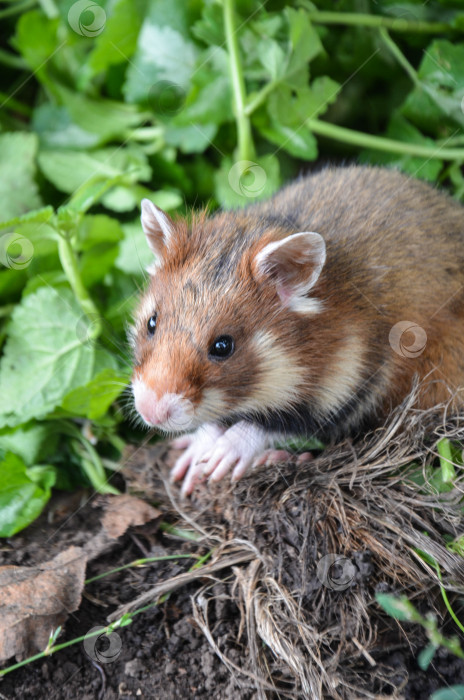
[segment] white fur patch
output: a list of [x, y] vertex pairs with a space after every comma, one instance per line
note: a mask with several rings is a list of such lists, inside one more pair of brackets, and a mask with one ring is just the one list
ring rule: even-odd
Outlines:
[[225, 396], [222, 391], [216, 388], [204, 388], [202, 395], [201, 401], [196, 410], [196, 418], [195, 423], [198, 424], [205, 422], [210, 422], [216, 420], [220, 416], [226, 415], [229, 411], [229, 407]]
[[304, 379], [304, 369], [295, 362], [279, 345], [276, 338], [270, 332], [258, 331], [252, 341], [252, 345], [255, 349], [258, 357], [260, 373], [259, 382], [252, 395], [240, 405], [240, 410], [261, 412], [266, 409], [280, 409], [293, 404], [298, 400], [299, 394], [298, 387], [302, 386]]
[[309, 298], [302, 296], [297, 296], [292, 298], [289, 304], [289, 309], [297, 313], [308, 315], [315, 315], [320, 313], [324, 308], [324, 303], [319, 299], [313, 298]]
[[151, 293], [142, 298], [142, 302], [137, 312], [137, 326], [139, 329], [146, 324], [148, 320], [156, 311], [156, 307], [155, 300]]
[[328, 370], [320, 380], [321, 384], [317, 393], [318, 405], [324, 414], [335, 412], [344, 403], [351, 398], [358, 387], [365, 368], [364, 358], [365, 354], [365, 345], [359, 335], [350, 334], [331, 360], [328, 359]]

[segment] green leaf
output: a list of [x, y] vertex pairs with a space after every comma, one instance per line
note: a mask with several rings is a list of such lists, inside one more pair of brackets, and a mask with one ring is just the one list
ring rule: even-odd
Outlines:
[[21, 15], [16, 26], [16, 35], [14, 39], [14, 45], [20, 52], [31, 69], [36, 72], [39, 78], [43, 78], [45, 75], [46, 66], [58, 46], [57, 33], [59, 23], [57, 19], [52, 20], [48, 18], [39, 10], [33, 10]]
[[306, 11], [302, 8], [296, 9], [287, 6], [284, 11], [287, 17], [289, 25], [289, 35], [292, 52], [286, 73], [292, 73], [296, 70], [304, 66], [324, 50], [318, 35], [311, 22]]
[[0, 135], [0, 208], [2, 220], [13, 219], [32, 209], [38, 209], [41, 205], [41, 200], [34, 180], [35, 174], [35, 160], [37, 152], [38, 140], [35, 134], [23, 132], [7, 133]]
[[225, 43], [225, 39], [223, 17], [223, 11], [219, 4], [215, 3], [216, 4], [206, 5], [203, 10], [201, 19], [196, 22], [192, 28], [192, 34], [203, 41], [207, 45], [223, 46]]
[[94, 48], [90, 55], [87, 66], [89, 78], [101, 71], [107, 70], [109, 66], [127, 61], [133, 54], [136, 48], [139, 31], [142, 23], [139, 8], [139, 3], [134, 0], [116, 0], [107, 14], [104, 31], [94, 38]]
[[403, 113], [416, 124], [427, 131], [438, 129], [443, 130], [443, 124], [439, 122], [445, 116], [450, 124], [455, 124], [464, 127], [464, 119], [463, 103], [464, 95], [464, 43], [454, 43], [444, 40], [435, 40], [424, 52], [424, 56], [418, 71], [418, 76], [421, 82], [421, 86], [415, 88], [408, 97], [403, 107]]
[[436, 691], [431, 694], [430, 700], [464, 700], [464, 685], [455, 685], [447, 688], [443, 688]]
[[100, 214], [98, 215], [88, 215], [83, 218], [78, 227], [77, 234], [76, 249], [79, 251], [91, 251], [93, 247], [102, 243], [107, 243], [116, 244], [124, 238], [123, 230], [117, 220], [105, 215]]
[[204, 53], [201, 58], [201, 63], [199, 68], [192, 77], [191, 90], [187, 96], [180, 112], [173, 120], [175, 126], [194, 124], [206, 124], [210, 123], [219, 124], [233, 120], [233, 115], [231, 110], [232, 100], [229, 72], [229, 61], [226, 51], [218, 47]]
[[422, 649], [417, 658], [417, 662], [420, 668], [425, 671], [428, 669], [435, 655], [437, 648], [433, 643], [429, 643], [424, 649]]
[[130, 377], [128, 372], [123, 372], [112, 369], [105, 369], [94, 377], [89, 383], [74, 390], [65, 396], [61, 404], [61, 408], [73, 415], [84, 416], [91, 420], [97, 420], [105, 415], [108, 409], [114, 401], [124, 390], [127, 386]]
[[27, 526], [40, 514], [50, 497], [52, 486], [55, 480], [55, 475], [53, 467], [45, 467], [40, 474], [36, 471], [28, 474], [28, 470], [21, 457], [9, 452], [0, 462], [0, 472], [2, 476], [0, 484], [0, 537], [9, 537]]
[[56, 89], [63, 104], [66, 108], [73, 123], [86, 132], [96, 134], [99, 138], [97, 143], [101, 145], [117, 137], [127, 137], [127, 131], [141, 123], [147, 115], [139, 111], [135, 106], [112, 100], [96, 100], [85, 97], [83, 94], [74, 92], [60, 85], [56, 85]]
[[[397, 168], [418, 178], [435, 181], [443, 166], [443, 161], [438, 159], [422, 158], [370, 150], [362, 151], [361, 160], [380, 165], [390, 165]], [[395, 113], [392, 117], [387, 129], [386, 136], [393, 139], [410, 143], [416, 143], [436, 147], [436, 143], [431, 139], [424, 136], [399, 113]]]
[[116, 150], [111, 148], [87, 152], [83, 152], [71, 150], [61, 151], [56, 150], [42, 151], [39, 155], [39, 165], [44, 174], [58, 189], [71, 194], [93, 177], [97, 175], [111, 178], [126, 175], [129, 181], [144, 180], [149, 180], [151, 176], [151, 170], [147, 163], [146, 155], [134, 145]]
[[176, 127], [177, 126], [170, 126], [166, 129], [165, 138], [166, 143], [173, 146], [179, 147], [182, 152], [187, 153], [194, 153], [203, 152], [207, 147], [211, 145], [214, 138], [217, 132], [217, 126], [214, 124], [192, 124], [192, 125]]
[[268, 126], [259, 127], [260, 132], [270, 141], [286, 151], [295, 157], [307, 160], [313, 160], [317, 158], [318, 153], [317, 140], [304, 124], [297, 128], [286, 126], [274, 121]]
[[279, 163], [275, 155], [267, 155], [255, 161], [233, 161], [229, 158], [224, 159], [220, 169], [216, 174], [215, 178], [217, 199], [224, 208], [236, 208], [246, 206], [260, 199], [267, 198], [278, 189], [280, 182]]
[[322, 76], [315, 79], [309, 87], [306, 83], [305, 71], [294, 77], [293, 83], [287, 82], [279, 86], [269, 97], [267, 104], [267, 111], [272, 121], [284, 125], [299, 129], [305, 123], [306, 119], [319, 116], [326, 112], [329, 106], [336, 100], [340, 87], [338, 83], [326, 76]]
[[33, 113], [32, 124], [39, 137], [40, 141], [42, 147], [51, 149], [58, 148], [91, 148], [96, 146], [100, 143], [100, 138], [96, 133], [88, 131], [75, 123], [73, 121], [67, 108], [49, 103], [45, 103], [34, 109]]
[[48, 221], [53, 216], [53, 209], [50, 205], [37, 210], [31, 211], [19, 216], [0, 223], [0, 229], [11, 228], [23, 223], [43, 223]]
[[138, 38], [137, 49], [130, 63], [124, 88], [127, 102], [149, 102], [157, 85], [163, 80], [187, 90], [195, 64], [197, 53], [196, 47], [189, 37], [189, 27], [188, 4], [185, 0], [151, 0], [149, 12], [143, 24]]
[[0, 393], [2, 400], [0, 411], [0, 426], [16, 426], [33, 418], [42, 419], [58, 405], [69, 392], [88, 383], [93, 377], [105, 368], [117, 368], [117, 362], [111, 353], [88, 340], [81, 330], [83, 313], [70, 291], [62, 289], [58, 291], [48, 287], [42, 287], [35, 293], [24, 298], [14, 311], [8, 329], [8, 336], [0, 366]]
[[117, 268], [128, 274], [138, 275], [143, 276], [147, 267], [153, 263], [154, 257], [152, 252], [149, 248], [139, 220], [123, 225], [124, 235], [124, 239], [120, 245], [119, 255], [116, 260], [115, 265]]
[[58, 441], [58, 435], [53, 424], [31, 422], [13, 429], [5, 428], [0, 431], [0, 451], [5, 452], [13, 452], [23, 460], [26, 465], [31, 465], [43, 460], [53, 453]]
[[376, 599], [379, 605], [391, 616], [398, 620], [409, 621], [413, 620], [416, 612], [414, 607], [405, 596], [398, 598], [394, 595], [383, 593], [376, 593]]

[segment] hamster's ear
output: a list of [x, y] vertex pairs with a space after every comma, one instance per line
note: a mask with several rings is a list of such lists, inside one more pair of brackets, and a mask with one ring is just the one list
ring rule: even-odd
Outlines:
[[164, 253], [170, 242], [174, 225], [171, 219], [167, 214], [157, 207], [149, 199], [143, 199], [141, 203], [141, 219], [142, 227], [146, 235], [147, 241], [150, 248], [158, 260], [162, 260]]
[[293, 234], [281, 240], [269, 243], [260, 251], [256, 254], [254, 264], [255, 274], [259, 277], [265, 276], [274, 281], [279, 296], [284, 305], [295, 311], [305, 313], [314, 313], [320, 311], [321, 301], [306, 296], [316, 283], [326, 260], [326, 249], [324, 240], [318, 233], [310, 232], [303, 232]]

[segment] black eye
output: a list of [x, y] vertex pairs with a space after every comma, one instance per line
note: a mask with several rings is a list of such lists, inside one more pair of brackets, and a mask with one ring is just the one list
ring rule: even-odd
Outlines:
[[231, 336], [223, 335], [225, 336], [220, 336], [214, 340], [209, 350], [209, 357], [216, 359], [226, 359], [232, 355], [235, 349], [234, 345], [234, 341]]
[[148, 334], [152, 336], [154, 333], [156, 329], [157, 318], [157, 314], [154, 314], [148, 321], [147, 326]]

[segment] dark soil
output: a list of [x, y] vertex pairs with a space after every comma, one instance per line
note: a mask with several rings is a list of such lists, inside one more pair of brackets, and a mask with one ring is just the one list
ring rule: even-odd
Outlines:
[[[6, 675], [0, 682], [0, 699], [27, 698], [57, 700], [68, 698], [93, 699], [133, 698], [250, 700], [261, 698], [251, 679], [237, 672], [232, 674], [217, 656], [192, 617], [191, 596], [202, 583], [194, 583], [179, 589], [158, 605], [136, 616], [131, 625], [118, 630], [120, 650], [111, 663], [98, 663], [87, 654], [81, 642]], [[0, 564], [35, 565], [50, 558], [72, 544], [82, 545], [99, 530], [103, 499], [83, 494], [84, 503], [51, 501], [50, 507], [32, 527], [3, 543]], [[464, 682], [464, 663], [440, 649], [426, 673], [417, 666], [417, 654], [428, 641], [415, 634], [413, 645], [406, 637], [395, 633], [382, 650], [377, 650], [374, 663], [384, 668], [390, 681], [385, 687], [372, 687], [372, 698], [394, 697], [409, 700], [427, 700], [435, 689]], [[107, 616], [119, 606], [148, 590], [157, 582], [187, 570], [193, 564], [188, 558], [123, 570], [86, 585], [81, 607], [67, 619], [58, 642], [81, 636], [97, 625], [107, 626]], [[187, 543], [160, 531], [159, 522], [154, 521], [142, 527], [132, 528], [118, 540], [112, 551], [92, 562], [86, 574], [89, 578], [143, 557], [192, 552], [196, 555], [207, 553], [196, 543]], [[248, 652], [245, 635], [239, 630], [239, 612], [223, 576], [214, 586], [214, 604], [208, 610], [208, 621], [221, 652], [239, 668], [248, 669]], [[96, 642], [94, 658], [99, 649], [104, 653], [106, 640]], [[349, 700], [367, 697], [353, 689]], [[364, 676], [369, 677], [370, 667], [366, 660]], [[392, 681], [397, 688], [392, 696]], [[271, 692], [267, 697], [279, 697]], [[369, 576], [369, 565], [364, 572]]]

